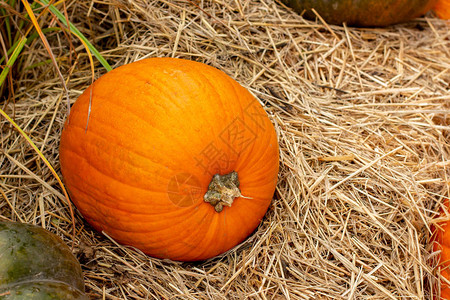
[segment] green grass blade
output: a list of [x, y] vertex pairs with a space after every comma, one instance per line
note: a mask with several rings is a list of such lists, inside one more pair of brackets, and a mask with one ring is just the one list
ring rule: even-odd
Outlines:
[[[27, 39], [26, 44], [28, 45], [35, 39], [39, 37], [38, 33], [37, 32], [33, 32]], [[61, 29], [57, 27], [52, 27], [43, 29], [42, 28], [42, 32], [45, 33], [53, 31], [60, 31]], [[10, 54], [11, 56], [11, 54], [17, 46], [21, 40], [17, 40], [7, 52], [8, 57]], [[5, 56], [4, 56], [0, 58], [0, 64], [2, 64], [5, 59]]]
[[6, 10], [2, 8], [1, 10], [0, 8], [0, 14], [5, 17], [4, 22], [7, 35], [9, 46], [12, 42], [11, 26], [9, 16], [7, 16], [7, 14]]
[[44, 3], [44, 4], [49, 6], [50, 11], [66, 26], [68, 27], [70, 31], [86, 44], [91, 52], [99, 61], [107, 71], [111, 71], [113, 69], [112, 68], [106, 60], [98, 51], [81, 32], [69, 21], [68, 25], [65, 17], [55, 6], [51, 5], [49, 5], [49, 1], [47, 0], [40, 0], [40, 2]]
[[[7, 51], [8, 58], [10, 56], [12, 52], [16, 49], [17, 45], [21, 42], [21, 40], [17, 40], [11, 47], [11, 49], [10, 47]], [[0, 63], [1, 65], [6, 58], [6, 56], [4, 56], [0, 58]]]
[[8, 74], [22, 50], [24, 46], [27, 41], [27, 38], [23, 37], [21, 39], [15, 48], [12, 54], [1, 73], [0, 74], [0, 86], [2, 86]]

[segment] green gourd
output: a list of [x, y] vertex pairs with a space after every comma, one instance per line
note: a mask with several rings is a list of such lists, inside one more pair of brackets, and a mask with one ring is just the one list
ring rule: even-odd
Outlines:
[[67, 245], [56, 235], [40, 227], [19, 223], [0, 221], [0, 300], [16, 300], [20, 299], [35, 300], [47, 299], [82, 300], [88, 299], [84, 292], [84, 284], [81, 267], [79, 263]]

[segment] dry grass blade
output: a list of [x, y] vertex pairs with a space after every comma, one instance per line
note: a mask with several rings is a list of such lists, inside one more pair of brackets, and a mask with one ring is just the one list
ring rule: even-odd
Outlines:
[[48, 1], [46, 0], [41, 0], [42, 3], [49, 6], [50, 11], [57, 16], [62, 23], [76, 36], [77, 36], [80, 41], [83, 45], [88, 55], [91, 62], [92, 68], [93, 68], [92, 56], [91, 53], [97, 58], [104, 68], [108, 71], [113, 70], [109, 64], [106, 60], [91, 43], [80, 31], [77, 27], [72, 24], [67, 18], [67, 16], [62, 14], [59, 10]]
[[69, 99], [69, 95], [67, 87], [64, 79], [61, 73], [54, 55], [52, 50], [36, 18], [30, 5], [27, 0], [22, 0], [22, 2], [33, 24], [50, 56], [50, 57], [60, 79], [66, 95], [67, 101], [71, 101]]
[[[71, 205], [69, 196], [60, 177], [50, 163], [30, 138], [22, 129], [22, 128], [13, 121], [4, 111], [0, 109], [0, 113], [10, 124], [14, 126], [16, 130], [20, 132], [20, 133], [25, 139], [28, 143], [33, 149], [39, 157], [49, 169], [58, 182], [59, 186], [63, 193], [65, 202], [69, 207], [70, 212], [73, 225], [73, 238], [75, 238], [75, 219], [73, 210]], [[16, 165], [20, 164], [11, 157], [10, 157]], [[60, 194], [56, 191], [53, 192], [57, 195]], [[45, 182], [41, 183], [45, 186]], [[5, 153], [8, 158], [9, 155]]]

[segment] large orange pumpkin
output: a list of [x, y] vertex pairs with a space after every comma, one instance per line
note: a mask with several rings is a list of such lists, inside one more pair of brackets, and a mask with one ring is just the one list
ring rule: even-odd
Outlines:
[[108, 235], [123, 244], [133, 246], [154, 257], [185, 261], [203, 260], [218, 255], [240, 243], [257, 227], [269, 206], [274, 193], [279, 165], [277, 137], [273, 126], [259, 102], [242, 86], [218, 69], [193, 61], [169, 58], [150, 58], [120, 67], [102, 76], [79, 97], [73, 106], [62, 133], [60, 145], [61, 170], [72, 200], [85, 218], [95, 229]]
[[[450, 282], [450, 220], [438, 223], [440, 225], [435, 227], [437, 228], [433, 228], [434, 234], [432, 238], [433, 246], [433, 251], [440, 251], [440, 260], [441, 276]], [[440, 287], [440, 299], [450, 299], [450, 285], [443, 280], [441, 280]], [[441, 216], [445, 217], [444, 212], [441, 212]], [[447, 200], [446, 204], [447, 208], [449, 203]]]
[[303, 14], [305, 18], [316, 18], [316, 14], [312, 12], [313, 9], [328, 23], [340, 25], [345, 22], [347, 25], [356, 26], [384, 26], [404, 22], [413, 19], [422, 15], [429, 11], [436, 1], [436, 0], [339, 0], [281, 0], [287, 5], [291, 7], [296, 11]]

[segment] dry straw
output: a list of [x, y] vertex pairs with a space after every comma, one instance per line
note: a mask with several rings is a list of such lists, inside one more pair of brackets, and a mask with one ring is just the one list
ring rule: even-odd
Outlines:
[[[358, 29], [307, 21], [273, 0], [193, 1], [84, 1], [65, 1], [69, 19], [102, 51], [102, 55], [115, 67], [146, 57], [171, 56], [201, 61], [223, 70], [247, 88], [260, 100], [276, 127], [281, 148], [281, 170], [274, 200], [261, 225], [248, 240], [222, 256], [200, 263], [177, 263], [150, 258], [132, 249], [126, 248], [95, 232], [77, 214], [75, 252], [83, 266], [88, 294], [95, 299], [430, 299], [437, 279], [436, 258], [428, 242], [434, 217], [449, 193], [450, 135], [450, 41], [449, 24], [430, 15], [412, 22], [386, 28]], [[0, 188], [0, 218], [38, 224], [58, 234], [70, 243], [72, 233], [69, 209], [54, 177], [20, 135], [2, 118], [1, 123]], [[45, 48], [37, 41], [26, 48], [13, 99], [1, 105], [29, 135], [57, 170], [59, 137], [66, 115], [62, 85], [51, 64], [41, 64], [49, 58]], [[72, 39], [75, 52], [69, 52], [70, 44], [61, 32], [50, 32], [47, 36], [60, 65], [73, 101], [91, 82], [89, 61], [82, 45]], [[98, 64], [95, 77], [106, 72]]]

